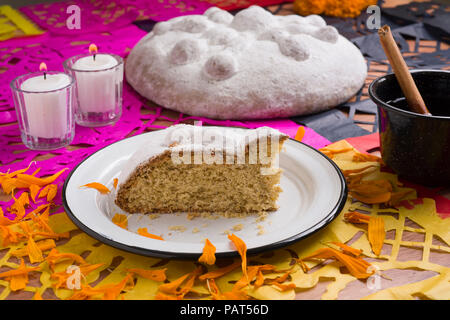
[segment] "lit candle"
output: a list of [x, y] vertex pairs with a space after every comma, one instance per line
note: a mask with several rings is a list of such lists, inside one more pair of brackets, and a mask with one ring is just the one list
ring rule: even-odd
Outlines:
[[16, 107], [17, 117], [21, 131], [23, 143], [32, 149], [55, 149], [67, 145], [72, 141], [74, 134], [74, 127], [72, 101], [73, 101], [72, 90], [74, 82], [72, 77], [64, 73], [52, 71], [47, 71], [47, 67], [45, 63], [41, 63], [40, 68], [40, 72], [32, 73], [18, 77], [11, 82], [11, 87]]
[[65, 91], [57, 91], [68, 86], [71, 82], [69, 76], [63, 73], [51, 74], [47, 74], [47, 68], [44, 62], [40, 66], [40, 71], [43, 71], [43, 75], [39, 75], [28, 79], [23, 82], [20, 87], [24, 92], [23, 96], [29, 128], [29, 134], [36, 137], [49, 138], [55, 138], [63, 136], [68, 129], [66, 123], [67, 114], [66, 101], [66, 95]]
[[74, 57], [65, 62], [65, 68], [71, 72], [76, 80], [77, 86], [77, 96], [78, 108], [76, 112], [77, 116], [77, 122], [82, 125], [102, 125], [102, 122], [114, 122], [121, 113], [121, 103], [123, 72], [123, 66], [122, 59], [114, 55], [106, 54], [99, 54], [96, 45], [92, 44], [89, 47], [89, 55], [80, 57]]

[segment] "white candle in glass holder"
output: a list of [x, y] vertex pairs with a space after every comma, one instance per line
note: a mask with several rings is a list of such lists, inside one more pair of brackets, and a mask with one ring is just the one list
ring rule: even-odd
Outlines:
[[67, 126], [67, 93], [63, 90], [54, 92], [53, 90], [61, 89], [70, 85], [71, 81], [67, 74], [60, 73], [54, 74], [41, 75], [27, 79], [21, 84], [20, 89], [24, 91], [23, 96], [28, 126], [28, 134], [35, 137], [48, 138], [59, 138], [67, 134], [68, 127]]
[[[116, 87], [123, 79], [123, 65], [118, 68], [113, 68], [118, 65], [118, 61], [113, 56], [106, 54], [97, 54], [94, 56], [88, 56], [78, 59], [73, 65], [73, 69], [75, 73], [77, 84], [79, 107], [82, 112], [103, 112], [114, 111], [116, 107]], [[97, 71], [95, 72], [82, 72], [84, 71]]]

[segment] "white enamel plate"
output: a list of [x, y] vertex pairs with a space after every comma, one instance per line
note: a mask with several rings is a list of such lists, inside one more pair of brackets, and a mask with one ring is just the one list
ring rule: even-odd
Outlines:
[[[100, 241], [117, 248], [135, 253], [149, 256], [173, 258], [198, 258], [202, 252], [206, 237], [216, 246], [216, 257], [234, 256], [238, 254], [226, 234], [233, 233], [245, 241], [249, 255], [286, 246], [302, 239], [318, 231], [332, 221], [343, 208], [347, 195], [345, 180], [339, 169], [331, 160], [315, 149], [294, 140], [287, 140], [280, 156], [280, 166], [283, 170], [281, 181], [282, 191], [278, 200], [279, 209], [268, 214], [264, 220], [253, 215], [245, 218], [205, 217], [197, 217], [189, 219], [187, 213], [151, 215], [130, 214], [128, 218], [128, 230], [122, 229], [111, 221], [114, 213], [125, 213], [114, 204], [114, 193], [103, 195], [93, 189], [79, 188], [89, 182], [99, 182], [113, 190], [113, 179], [118, 177], [124, 165], [134, 152], [157, 132], [150, 132], [117, 142], [96, 152], [79, 164], [66, 179], [63, 190], [63, 201], [66, 212], [72, 220], [79, 228]], [[146, 227], [149, 233], [162, 236], [164, 241], [147, 238], [138, 234], [136, 229]]]

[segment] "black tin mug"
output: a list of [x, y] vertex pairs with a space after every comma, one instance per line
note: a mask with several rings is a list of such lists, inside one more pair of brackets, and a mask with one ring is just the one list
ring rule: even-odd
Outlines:
[[430, 70], [416, 70], [410, 72], [432, 116], [427, 116], [409, 111], [401, 89], [394, 74], [388, 74], [373, 81], [369, 87], [369, 95], [378, 107], [378, 121], [379, 125], [381, 153], [384, 163], [401, 177], [409, 181], [428, 186], [450, 186], [450, 71]]

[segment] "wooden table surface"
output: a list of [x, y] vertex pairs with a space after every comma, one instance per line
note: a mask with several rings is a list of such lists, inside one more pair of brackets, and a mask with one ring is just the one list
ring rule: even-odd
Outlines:
[[[435, 275], [436, 273], [430, 271], [410, 270], [403, 270], [394, 269], [383, 273], [393, 280], [381, 279], [381, 288], [384, 289], [409, 283], [420, 281]], [[357, 280], [349, 284], [339, 295], [339, 299], [358, 299], [373, 293], [366, 285], [365, 282]], [[318, 283], [316, 287], [307, 291], [299, 292], [296, 296], [297, 299], [319, 299], [324, 292], [327, 285], [333, 280], [323, 280]], [[415, 260], [422, 260], [422, 250], [404, 247], [406, 248], [400, 251], [398, 259], [402, 261]], [[434, 254], [430, 262], [436, 263], [445, 266], [450, 267], [450, 255], [443, 253], [441, 254]], [[422, 235], [410, 232], [404, 236], [404, 240], [409, 241], [423, 241]], [[385, 4], [386, 8], [411, 2], [411, 0], [388, 0]], [[355, 120], [368, 121], [373, 122], [375, 118], [373, 115], [361, 114], [355, 114]], [[286, 4], [280, 14], [293, 14], [292, 5]], [[373, 77], [374, 76], [380, 76], [381, 74], [369, 70], [369, 74], [365, 90]], [[14, 299], [28, 299], [28, 293], [22, 293], [14, 294]], [[169, 125], [172, 123], [162, 120], [157, 120], [154, 124], [163, 125]], [[37, 161], [50, 158], [51, 153], [36, 158]], [[4, 201], [10, 198], [0, 191], [0, 200]], [[367, 130], [372, 131], [372, 125], [362, 124], [360, 126]], [[450, 190], [446, 190], [441, 193], [450, 199]], [[358, 233], [350, 242], [356, 241], [363, 233]], [[417, 227], [412, 221], [408, 221], [407, 225], [411, 227]], [[368, 99], [367, 90], [363, 94], [362, 99]], [[176, 112], [168, 110], [167, 113], [176, 116]], [[376, 69], [381, 69], [387, 67], [379, 64]], [[430, 47], [424, 50], [432, 50]], [[379, 154], [378, 150], [373, 153]], [[74, 149], [80, 147], [69, 147]], [[411, 42], [411, 47], [415, 44]]]

